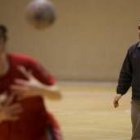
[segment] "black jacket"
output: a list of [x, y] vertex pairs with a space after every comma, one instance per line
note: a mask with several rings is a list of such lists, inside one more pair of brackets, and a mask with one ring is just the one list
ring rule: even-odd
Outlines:
[[118, 94], [122, 94], [122, 95], [126, 93], [130, 87], [131, 85], [132, 87], [132, 99], [140, 100], [140, 47], [137, 46], [139, 46], [139, 42], [135, 44], [129, 48], [126, 56], [121, 69], [119, 78], [118, 82], [117, 91]]

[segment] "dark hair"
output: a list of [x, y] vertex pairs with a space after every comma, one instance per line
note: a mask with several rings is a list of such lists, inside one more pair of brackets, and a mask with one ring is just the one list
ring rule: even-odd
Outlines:
[[7, 41], [7, 30], [6, 26], [0, 24], [0, 39], [4, 38], [2, 39], [5, 41]]

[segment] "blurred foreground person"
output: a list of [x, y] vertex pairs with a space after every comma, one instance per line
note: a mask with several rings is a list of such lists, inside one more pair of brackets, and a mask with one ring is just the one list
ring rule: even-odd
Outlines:
[[44, 103], [44, 97], [47, 97], [47, 99], [57, 100], [61, 99], [61, 94], [57, 87], [55, 83], [54, 77], [40, 64], [37, 61], [30, 57], [25, 55], [13, 53], [9, 53], [6, 51], [7, 33], [7, 29], [4, 25], [0, 25], [0, 140], [62, 140], [62, 137], [59, 125], [51, 113], [46, 110]]

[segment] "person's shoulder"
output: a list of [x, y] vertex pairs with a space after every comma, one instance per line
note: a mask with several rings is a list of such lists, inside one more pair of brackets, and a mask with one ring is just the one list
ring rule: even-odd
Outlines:
[[34, 58], [33, 58], [30, 56], [26, 54], [16, 53], [10, 53], [8, 54], [11, 59], [22, 61], [35, 61]]
[[139, 42], [135, 42], [137, 43], [133, 43], [128, 49], [128, 53], [130, 54], [134, 52], [138, 46], [139, 44]]
[[131, 51], [132, 51], [138, 46], [139, 42], [135, 42], [137, 43], [134, 43], [130, 46], [128, 50]]
[[10, 53], [9, 52], [8, 57], [11, 62], [12, 63], [18, 65], [24, 65], [28, 66], [33, 65], [37, 65], [38, 64], [37, 60], [35, 60], [32, 56], [24, 54], [18, 53]]

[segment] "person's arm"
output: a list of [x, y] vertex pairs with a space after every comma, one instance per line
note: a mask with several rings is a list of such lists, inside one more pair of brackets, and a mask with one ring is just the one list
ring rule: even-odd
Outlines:
[[32, 77], [33, 75], [35, 79], [36, 77], [36, 81], [37, 79], [39, 83], [40, 81], [40, 86], [42, 90], [42, 94], [50, 99], [57, 100], [61, 99], [62, 96], [59, 88], [56, 81], [54, 76], [41, 64], [37, 61], [31, 58], [29, 61], [31, 61], [28, 64], [29, 68], [31, 71]]
[[26, 97], [31, 96], [38, 95], [45, 96], [50, 99], [54, 100], [58, 100], [61, 99], [61, 95], [60, 91], [57, 86], [56, 84], [48, 85], [41, 82], [30, 72], [25, 69], [26, 68], [20, 67], [20, 69], [19, 69], [24, 75], [28, 80], [18, 79], [17, 78], [15, 82], [16, 84], [11, 86], [11, 88], [14, 92], [15, 93], [19, 94], [17, 95], [22, 95]]
[[122, 66], [119, 77], [118, 84], [116, 91], [116, 94], [113, 101], [113, 104], [115, 108], [119, 106], [119, 101], [124, 94], [126, 94], [126, 93], [130, 87], [131, 86], [132, 76], [132, 68], [130, 58], [129, 51], [128, 51]]

